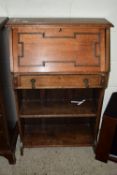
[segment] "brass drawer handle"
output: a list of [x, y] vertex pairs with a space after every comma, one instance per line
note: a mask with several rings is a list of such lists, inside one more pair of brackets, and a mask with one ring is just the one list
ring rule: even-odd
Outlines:
[[32, 89], [35, 89], [37, 87], [35, 86], [36, 80], [34, 79], [32, 79], [30, 80], [32, 85]]
[[89, 88], [89, 80], [86, 78], [83, 80], [85, 88]]

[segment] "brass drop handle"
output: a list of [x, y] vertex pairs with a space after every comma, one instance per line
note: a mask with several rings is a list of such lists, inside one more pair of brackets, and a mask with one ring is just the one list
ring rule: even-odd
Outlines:
[[32, 79], [30, 80], [32, 85], [32, 89], [35, 89], [36, 87], [35, 82], [36, 84], [36, 80], [34, 79]]
[[83, 80], [85, 88], [89, 88], [89, 80], [86, 78]]

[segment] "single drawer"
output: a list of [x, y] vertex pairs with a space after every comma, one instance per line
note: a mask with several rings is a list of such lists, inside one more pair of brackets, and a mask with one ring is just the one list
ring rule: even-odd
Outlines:
[[21, 75], [19, 76], [14, 78], [14, 88], [19, 89], [29, 89], [52, 88], [99, 88], [105, 86], [105, 76], [97, 75]]
[[63, 72], [69, 72], [73, 73], [84, 72], [104, 72], [105, 70], [105, 29], [95, 28], [70, 27], [58, 26], [30, 26], [23, 27], [19, 27], [13, 28], [12, 32], [12, 36], [13, 40], [11, 43], [13, 44], [11, 48], [11, 54], [13, 55], [11, 58], [11, 63], [13, 68], [13, 72], [27, 73], [28, 72], [58, 72], [56, 73]]

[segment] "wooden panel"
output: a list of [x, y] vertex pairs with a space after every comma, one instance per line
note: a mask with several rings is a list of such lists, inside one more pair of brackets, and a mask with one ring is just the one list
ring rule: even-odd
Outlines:
[[3, 114], [3, 105], [1, 92], [1, 86], [0, 88], [0, 114]]
[[60, 27], [50, 27], [52, 28], [46, 26], [45, 28], [37, 27], [24, 27], [26, 28], [21, 27], [13, 29], [13, 47], [14, 69], [15, 72], [80, 72], [78, 71], [86, 72], [86, 71], [90, 72], [105, 71], [105, 46], [104, 48], [105, 40], [105, 30], [96, 28], [91, 29], [79, 28], [67, 28], [59, 26]]
[[1, 151], [1, 150], [5, 150], [7, 146], [8, 147], [8, 145], [7, 145], [5, 136], [1, 131], [0, 133], [0, 153]]
[[1, 114], [0, 116], [0, 133], [3, 132], [3, 126], [4, 128], [3, 122], [3, 118], [2, 120], [3, 116]]
[[36, 75], [23, 75], [15, 78], [14, 85], [16, 89], [28, 89], [45, 88], [95, 88], [93, 87], [98, 88], [104, 86], [105, 81], [105, 77], [104, 76], [96, 75]]
[[3, 112], [1, 103], [0, 102], [0, 116]]

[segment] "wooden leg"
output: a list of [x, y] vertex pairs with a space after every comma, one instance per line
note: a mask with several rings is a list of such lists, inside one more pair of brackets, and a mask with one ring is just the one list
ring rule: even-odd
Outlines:
[[1, 155], [7, 159], [8, 159], [10, 165], [11, 164], [15, 164], [16, 162], [16, 160], [15, 153], [8, 151], [10, 152], [2, 153], [0, 155]]
[[13, 154], [8, 156], [7, 158], [9, 162], [9, 164], [15, 164], [16, 163], [16, 159], [15, 154], [14, 152]]
[[22, 157], [24, 154], [24, 149], [22, 141], [20, 144], [20, 153]]

